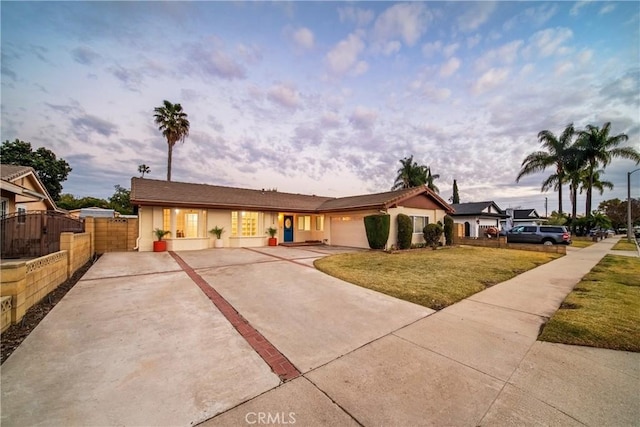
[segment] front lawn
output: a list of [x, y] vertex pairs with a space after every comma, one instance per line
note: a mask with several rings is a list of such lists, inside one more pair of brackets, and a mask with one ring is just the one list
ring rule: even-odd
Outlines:
[[626, 238], [623, 238], [617, 242], [613, 247], [612, 250], [631, 251], [637, 251], [636, 244], [632, 242], [628, 242]]
[[572, 242], [571, 246], [577, 248], [584, 248], [592, 245], [596, 242], [593, 242], [592, 238], [587, 236], [581, 236], [579, 237], [572, 237]]
[[607, 255], [582, 280], [567, 297], [560, 308], [545, 326], [539, 339], [552, 342], [640, 352], [640, 259], [631, 257]]
[[319, 270], [348, 282], [437, 310], [441, 309], [480, 291], [561, 256], [557, 254], [517, 250], [474, 247], [454, 247], [434, 251], [430, 249], [401, 252], [391, 254], [377, 251], [339, 254], [317, 260], [314, 264]]

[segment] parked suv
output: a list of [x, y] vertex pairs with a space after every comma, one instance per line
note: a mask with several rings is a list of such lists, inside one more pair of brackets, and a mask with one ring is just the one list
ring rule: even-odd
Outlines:
[[538, 226], [525, 225], [523, 226], [516, 226], [507, 232], [507, 242], [512, 243], [541, 243], [546, 245], [561, 244], [571, 244], [571, 235], [565, 226], [544, 225]]

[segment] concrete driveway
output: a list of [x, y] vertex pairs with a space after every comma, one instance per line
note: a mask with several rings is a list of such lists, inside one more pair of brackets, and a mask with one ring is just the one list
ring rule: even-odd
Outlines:
[[[214, 305], [169, 253], [106, 253], [86, 274], [2, 366], [1, 425], [86, 425], [195, 425], [283, 384], [278, 376]], [[179, 257], [201, 277], [217, 289], [223, 297], [302, 372], [321, 366], [397, 329], [431, 314], [432, 310], [351, 285], [323, 274], [311, 267], [314, 259], [347, 249], [326, 248], [290, 249], [277, 247], [257, 249], [221, 249], [178, 253]], [[335, 407], [329, 398], [304, 380], [286, 387], [315, 388], [318, 408]], [[337, 417], [350, 422], [350, 417], [338, 410]]]
[[2, 366], [2, 425], [135, 425], [172, 426], [299, 425], [303, 426], [528, 425], [635, 425], [640, 417], [640, 354], [536, 342], [539, 328], [575, 285], [611, 248], [615, 240], [609, 238], [506, 281], [436, 313], [431, 310], [358, 287], [320, 273], [312, 267], [313, 259], [346, 249], [328, 247], [231, 249], [167, 253], [106, 253]]

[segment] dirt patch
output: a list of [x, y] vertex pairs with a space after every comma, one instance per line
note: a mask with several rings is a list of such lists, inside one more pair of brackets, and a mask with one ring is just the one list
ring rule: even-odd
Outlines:
[[4, 362], [40, 322], [66, 294], [82, 277], [98, 258], [99, 254], [74, 273], [71, 277], [46, 296], [38, 303], [27, 310], [21, 322], [10, 326], [6, 331], [1, 334], [0, 339], [1, 355], [0, 364]]

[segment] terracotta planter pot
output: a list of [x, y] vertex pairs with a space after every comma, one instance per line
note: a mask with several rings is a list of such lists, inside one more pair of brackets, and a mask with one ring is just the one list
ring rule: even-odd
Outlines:
[[154, 241], [153, 244], [153, 251], [156, 252], [162, 252], [167, 250], [167, 242], [165, 241]]
[[271, 246], [277, 246], [277, 238], [273, 237], [274, 238], [268, 238], [268, 245]]

